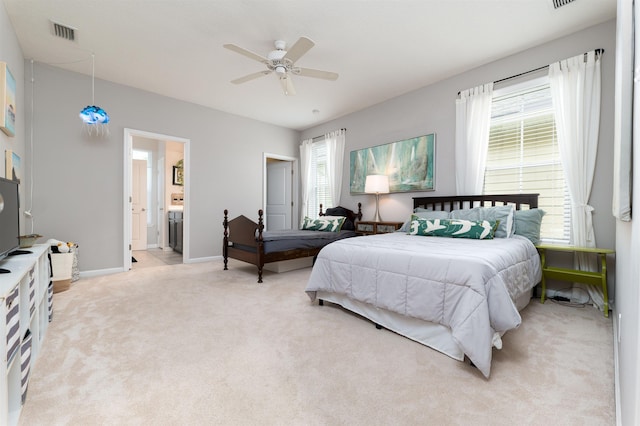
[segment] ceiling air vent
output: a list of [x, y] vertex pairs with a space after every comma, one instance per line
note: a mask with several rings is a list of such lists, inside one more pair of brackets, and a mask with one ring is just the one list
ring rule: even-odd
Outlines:
[[62, 24], [51, 21], [51, 27], [53, 35], [60, 38], [71, 41], [76, 41], [76, 35], [75, 33], [76, 29]]
[[568, 4], [576, 0], [550, 0], [551, 3], [554, 9], [557, 9]]

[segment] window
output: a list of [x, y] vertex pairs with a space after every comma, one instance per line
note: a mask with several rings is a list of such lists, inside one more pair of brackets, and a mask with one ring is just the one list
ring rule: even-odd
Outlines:
[[548, 78], [543, 77], [525, 83], [494, 91], [487, 161], [485, 170], [484, 193], [498, 194], [515, 193], [539, 193], [539, 207], [546, 212], [542, 223], [541, 236], [543, 240], [565, 243], [569, 243], [571, 218], [570, 199], [564, 177], [558, 146], [553, 108]]
[[329, 186], [329, 178], [327, 172], [327, 147], [324, 141], [312, 143], [312, 152], [310, 162], [311, 169], [309, 187], [311, 189], [309, 198], [304, 215], [313, 218], [318, 217], [320, 203], [323, 207], [323, 211], [333, 206]]

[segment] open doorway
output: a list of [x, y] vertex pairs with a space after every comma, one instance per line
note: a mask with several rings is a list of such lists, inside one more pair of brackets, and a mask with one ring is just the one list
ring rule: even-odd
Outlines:
[[[125, 129], [124, 146], [124, 210], [123, 214], [124, 232], [124, 270], [168, 264], [182, 263], [188, 259], [189, 195], [189, 140], [181, 138], [137, 130]], [[179, 243], [175, 242], [179, 235]]]

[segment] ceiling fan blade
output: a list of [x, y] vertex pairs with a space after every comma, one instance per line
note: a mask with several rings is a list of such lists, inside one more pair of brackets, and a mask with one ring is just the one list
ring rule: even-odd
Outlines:
[[280, 78], [280, 81], [285, 95], [290, 96], [292, 96], [296, 94], [296, 92], [291, 78], [289, 75], [285, 75]]
[[302, 76], [317, 78], [329, 80], [336, 80], [340, 76], [336, 73], [314, 69], [304, 68], [297, 68], [292, 70], [294, 74]]
[[313, 41], [305, 37], [300, 37], [292, 47], [288, 50], [283, 59], [287, 59], [291, 61], [292, 65], [294, 63], [315, 45]]
[[261, 71], [247, 75], [231, 81], [231, 83], [238, 84], [240, 84], [257, 78], [265, 76], [271, 73], [273, 71], [266, 70], [265, 71]]
[[266, 63], [269, 61], [264, 57], [248, 50], [233, 44], [224, 44], [223, 47], [240, 54], [249, 58], [257, 61], [262, 63]]

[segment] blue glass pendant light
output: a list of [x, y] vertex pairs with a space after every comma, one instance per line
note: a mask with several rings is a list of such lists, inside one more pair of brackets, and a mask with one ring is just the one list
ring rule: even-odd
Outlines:
[[[109, 135], [108, 125], [110, 118], [106, 111], [101, 107], [94, 105], [89, 105], [81, 110], [79, 115], [82, 120], [85, 127], [90, 135], [94, 134], [102, 136]], [[92, 54], [92, 103], [95, 103], [94, 99], [95, 91], [95, 63], [94, 54]]]

